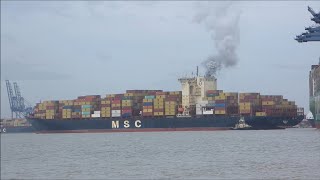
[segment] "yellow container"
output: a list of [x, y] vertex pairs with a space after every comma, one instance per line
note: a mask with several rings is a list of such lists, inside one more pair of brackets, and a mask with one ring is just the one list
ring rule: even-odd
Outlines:
[[128, 97], [133, 96], [135, 95], [132, 93], [125, 93], [124, 96], [130, 96]]
[[226, 114], [225, 110], [215, 110], [215, 114]]
[[215, 96], [215, 100], [225, 100], [226, 98], [226, 96]]
[[111, 108], [109, 107], [103, 107], [102, 106], [101, 111], [110, 111]]
[[256, 112], [256, 116], [266, 116], [266, 112]]
[[262, 105], [275, 105], [275, 101], [262, 101]]
[[143, 102], [153, 102], [153, 99], [143, 99]]
[[103, 100], [102, 99], [101, 104], [111, 104], [111, 101], [107, 100]]
[[102, 114], [101, 117], [111, 117], [111, 114]]
[[156, 99], [160, 99], [162, 100], [167, 96], [163, 95], [156, 95]]
[[164, 112], [154, 112], [154, 116], [163, 116], [164, 114]]

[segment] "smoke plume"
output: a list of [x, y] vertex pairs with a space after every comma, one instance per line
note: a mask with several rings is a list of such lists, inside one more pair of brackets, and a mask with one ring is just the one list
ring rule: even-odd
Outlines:
[[220, 3], [216, 2], [201, 2], [196, 5], [196, 14], [193, 21], [200, 24], [203, 23], [208, 31], [211, 33], [211, 37], [214, 42], [214, 46], [217, 51], [217, 53], [208, 57], [202, 64], [206, 69], [206, 76], [214, 76], [220, 70], [224, 67], [231, 67], [237, 64], [238, 58], [236, 51], [240, 41], [239, 36], [239, 25], [240, 11], [236, 10], [232, 10], [232, 3], [228, 2], [224, 2]]

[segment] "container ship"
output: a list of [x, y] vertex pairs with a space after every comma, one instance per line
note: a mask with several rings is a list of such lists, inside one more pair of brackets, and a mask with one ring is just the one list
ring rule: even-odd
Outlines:
[[318, 129], [320, 129], [320, 58], [319, 60], [319, 64], [317, 65], [312, 65], [309, 74], [309, 94], [310, 99], [309, 103], [310, 111], [312, 112], [313, 116], [314, 119], [311, 119], [309, 120], [312, 125]]
[[1, 119], [0, 124], [0, 133], [29, 133], [34, 131], [35, 130], [31, 125], [26, 119]]
[[225, 92], [222, 90], [217, 90], [217, 79], [212, 76], [197, 76], [180, 78], [179, 81], [182, 87], [182, 91], [144, 90], [126, 90], [126, 92], [121, 94], [107, 94], [106, 96], [96, 95], [80, 96], [76, 99], [70, 100], [61, 100], [45, 101], [36, 104], [33, 112], [27, 118], [38, 133], [71, 132], [120, 132], [153, 131], [188, 131], [211, 130], [225, 130], [233, 128], [242, 119], [254, 129], [272, 129], [287, 126], [293, 126], [301, 122], [304, 117], [303, 110], [298, 111], [298, 108], [294, 101], [289, 101], [280, 95], [262, 95], [259, 93], [249, 93]]

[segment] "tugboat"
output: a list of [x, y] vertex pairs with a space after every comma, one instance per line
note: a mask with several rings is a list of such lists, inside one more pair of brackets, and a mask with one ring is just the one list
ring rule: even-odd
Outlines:
[[253, 128], [249, 125], [245, 123], [244, 117], [241, 117], [239, 121], [235, 126], [235, 127], [231, 129], [236, 130], [249, 130]]

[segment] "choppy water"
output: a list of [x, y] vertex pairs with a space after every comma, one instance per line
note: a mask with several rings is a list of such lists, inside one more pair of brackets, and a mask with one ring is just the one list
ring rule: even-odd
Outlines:
[[290, 178], [303, 179], [320, 179], [320, 131], [313, 129], [285, 129], [287, 130], [235, 131], [198, 132], [159, 132], [82, 134], [9, 134], [1, 135], [1, 179], [21, 178], [30, 179], [162, 179], [242, 179], [286, 179]]

